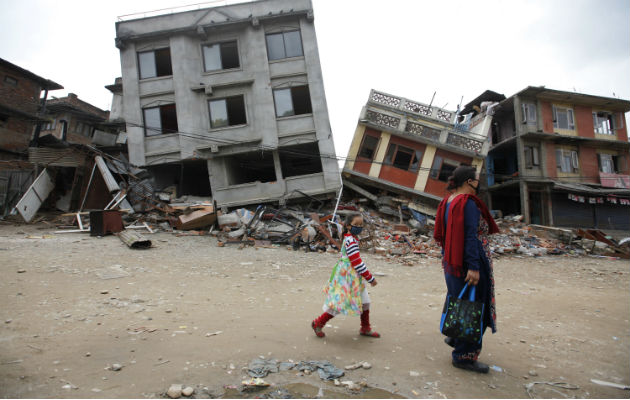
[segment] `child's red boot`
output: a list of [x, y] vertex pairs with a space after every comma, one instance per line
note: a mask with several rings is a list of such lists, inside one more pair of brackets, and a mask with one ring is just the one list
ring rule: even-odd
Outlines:
[[314, 320], [312, 321], [311, 326], [317, 336], [321, 338], [326, 336], [325, 334], [322, 330], [323, 328], [329, 320], [333, 318], [333, 315], [330, 314], [326, 312], [324, 312], [324, 313]]
[[360, 319], [361, 317], [361, 324], [360, 335], [365, 336], [377, 338], [380, 338], [380, 334], [377, 332], [371, 330], [371, 328], [369, 320], [369, 310], [366, 310], [361, 313]]

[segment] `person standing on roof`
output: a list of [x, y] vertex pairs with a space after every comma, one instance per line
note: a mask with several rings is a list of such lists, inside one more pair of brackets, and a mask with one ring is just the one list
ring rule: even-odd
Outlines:
[[380, 334], [372, 330], [370, 324], [370, 300], [365, 281], [376, 287], [377, 283], [361, 258], [359, 250], [359, 243], [357, 237], [363, 230], [363, 218], [361, 214], [357, 213], [347, 216], [344, 226], [344, 238], [340, 258], [333, 270], [329, 281], [325, 287], [326, 299], [323, 307], [324, 313], [311, 322], [311, 326], [317, 337], [326, 337], [322, 330], [328, 321], [340, 313], [347, 315], [360, 315], [361, 322], [360, 335], [378, 338]]
[[[460, 166], [454, 170], [453, 175], [449, 177], [448, 189], [452, 193], [443, 199], [438, 208], [436, 216], [434, 238], [442, 247], [442, 262], [448, 294], [456, 298], [467, 283], [477, 287], [475, 301], [485, 303], [483, 330], [490, 325], [493, 333], [496, 333], [496, 316], [493, 269], [488, 235], [499, 232], [499, 230], [486, 205], [476, 196], [479, 185], [479, 175], [473, 166]], [[448, 337], [444, 340], [452, 348], [452, 366], [481, 373], [487, 373], [489, 369], [488, 365], [477, 361], [482, 346], [481, 342], [473, 343]]]

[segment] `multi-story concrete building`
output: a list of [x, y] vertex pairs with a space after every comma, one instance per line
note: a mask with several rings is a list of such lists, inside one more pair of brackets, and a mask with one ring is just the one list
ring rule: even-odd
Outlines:
[[158, 186], [178, 185], [182, 194], [211, 195], [221, 206], [241, 205], [308, 195], [333, 195], [341, 186], [329, 121], [310, 0], [265, 0], [121, 21], [116, 24], [116, 44], [120, 51], [123, 81], [111, 87], [117, 91], [122, 88], [122, 100], [111, 117], [122, 116], [126, 122], [130, 162], [149, 168], [156, 177]]
[[62, 86], [48, 79], [43, 78], [3, 59], [0, 59], [0, 159], [26, 158], [27, 150], [37, 124], [45, 123], [49, 121], [41, 114], [43, 103], [40, 99], [42, 91], [45, 91], [44, 100], [47, 96], [49, 90], [64, 89]]
[[522, 214], [528, 223], [573, 227], [595, 227], [603, 229], [630, 229], [630, 146], [624, 113], [630, 111], [630, 101], [536, 87], [527, 87], [509, 98], [502, 100], [496, 108], [492, 130], [492, 143], [487, 160], [488, 183], [492, 208], [502, 210], [504, 214]]
[[480, 171], [489, 146], [488, 135], [493, 117], [484, 111], [472, 119], [461, 120], [456, 112], [372, 90], [367, 103], [362, 109], [354, 136], [343, 171], [344, 180], [364, 186], [394, 192], [412, 197], [417, 201], [434, 208], [446, 193], [447, 181], [454, 169], [461, 164], [473, 165]]

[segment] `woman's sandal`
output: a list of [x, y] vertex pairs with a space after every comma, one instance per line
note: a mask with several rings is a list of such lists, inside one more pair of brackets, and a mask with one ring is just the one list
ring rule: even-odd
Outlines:
[[371, 330], [366, 332], [360, 331], [360, 335], [369, 337], [380, 338], [381, 336], [379, 333]]

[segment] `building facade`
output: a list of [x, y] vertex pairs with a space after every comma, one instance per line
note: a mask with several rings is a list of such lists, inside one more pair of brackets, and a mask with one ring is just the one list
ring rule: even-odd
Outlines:
[[[94, 135], [100, 125], [108, 119], [109, 113], [84, 101], [79, 99], [77, 95], [73, 93], [69, 93], [67, 97], [59, 98], [54, 98], [47, 101], [46, 108], [48, 121], [41, 126], [40, 138], [46, 135], [51, 135], [60, 140], [71, 143], [86, 144], [92, 144]], [[116, 137], [112, 135], [115, 142]]]
[[3, 59], [0, 59], [0, 159], [25, 159], [27, 155], [27, 149], [38, 124], [48, 123], [47, 119], [41, 114], [43, 103], [40, 99], [44, 90], [44, 100], [50, 90], [64, 89], [62, 86], [48, 79], [43, 78]]
[[344, 181], [348, 181], [361, 185], [410, 196], [430, 207], [435, 207], [447, 192], [447, 180], [457, 166], [464, 164], [475, 166], [480, 172], [489, 147], [488, 136], [492, 120], [491, 116], [484, 111], [473, 119], [463, 120], [455, 111], [451, 111], [403, 98], [372, 90], [367, 103], [362, 109], [358, 123], [343, 171]]
[[135, 165], [147, 167], [155, 174], [158, 186], [178, 185], [182, 194], [211, 195], [219, 205], [232, 206], [311, 195], [331, 195], [341, 187], [328, 115], [310, 0], [265, 0], [260, 1], [123, 21], [116, 23], [116, 44], [120, 51], [123, 80], [111, 89], [122, 90], [121, 101], [113, 106], [112, 118], [121, 117], [125, 120], [130, 161]]
[[541, 87], [529, 87], [502, 101], [497, 107], [492, 128], [492, 143], [487, 160], [488, 185], [491, 197], [492, 208], [502, 210], [504, 214], [522, 214], [528, 223], [573, 227], [593, 227], [603, 229], [630, 229], [630, 146], [624, 113], [630, 111], [630, 101], [548, 89]]

